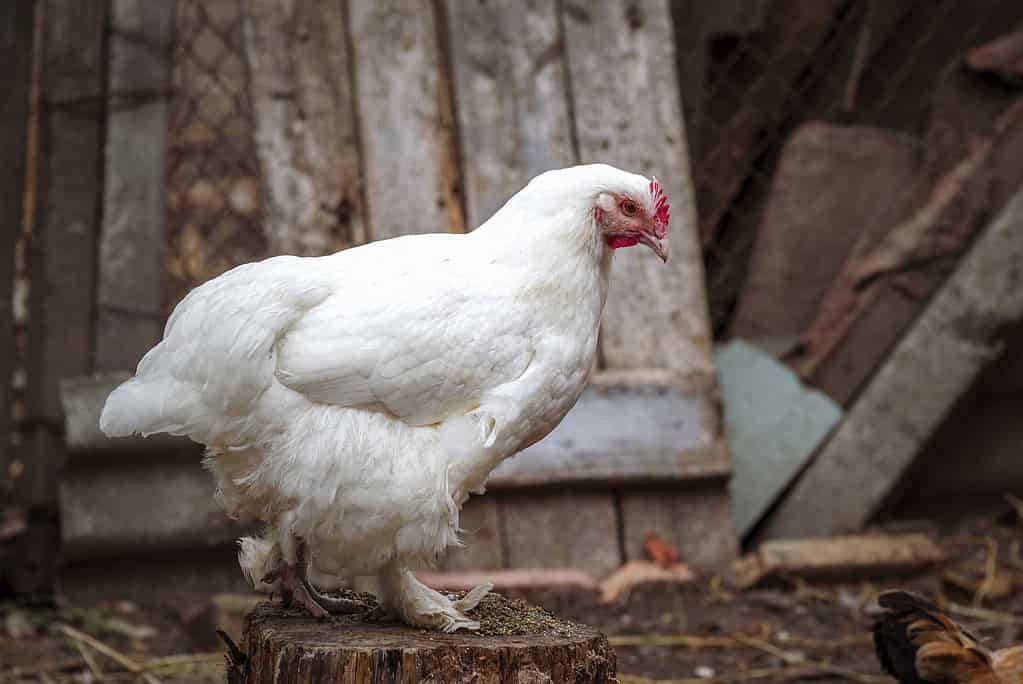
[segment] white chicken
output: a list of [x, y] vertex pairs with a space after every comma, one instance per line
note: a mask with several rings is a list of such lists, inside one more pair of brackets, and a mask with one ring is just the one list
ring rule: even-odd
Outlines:
[[481, 493], [493, 467], [547, 435], [578, 400], [592, 369], [614, 250], [643, 243], [666, 261], [669, 206], [658, 181], [598, 163], [550, 171], [536, 177], [471, 234], [408, 235], [314, 258], [281, 256], [237, 267], [197, 287], [180, 302], [167, 322], [164, 337], [139, 363], [136, 375], [108, 396], [100, 424], [107, 436], [162, 433], [186, 435], [208, 447], [205, 462], [217, 481], [219, 498], [230, 515], [252, 515], [267, 523], [262, 534], [240, 540], [240, 564], [251, 584], [264, 591], [278, 591], [316, 616], [365, 609], [355, 601], [324, 596], [310, 579], [378, 575], [383, 608], [413, 626], [446, 630], [479, 628], [466, 614], [491, 588], [482, 585], [457, 602], [418, 582], [413, 572], [459, 541], [459, 510], [471, 493]]

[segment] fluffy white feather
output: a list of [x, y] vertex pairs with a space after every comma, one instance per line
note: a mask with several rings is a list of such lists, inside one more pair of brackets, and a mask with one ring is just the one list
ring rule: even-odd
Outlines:
[[459, 509], [471, 492], [481, 491], [493, 466], [549, 433], [577, 401], [592, 367], [613, 252], [593, 212], [616, 195], [638, 198], [652, 216], [661, 206], [649, 180], [601, 164], [549, 172], [536, 178], [481, 227], [467, 235], [440, 234], [409, 236], [375, 243], [320, 258], [278, 257], [236, 268], [194, 289], [173, 311], [161, 342], [140, 361], [136, 376], [111, 393], [101, 417], [101, 429], [110, 436], [164, 432], [185, 435], [208, 446], [207, 464], [217, 481], [220, 497], [229, 514], [257, 516], [268, 524], [262, 537], [242, 540], [240, 562], [252, 585], [269, 591], [275, 584], [262, 582], [276, 551], [286, 563], [296, 563], [295, 538], [307, 544], [313, 572], [323, 578], [379, 573], [388, 604], [410, 623], [449, 629], [474, 625], [452, 603], [416, 582], [408, 568], [432, 562], [446, 547], [458, 543]]

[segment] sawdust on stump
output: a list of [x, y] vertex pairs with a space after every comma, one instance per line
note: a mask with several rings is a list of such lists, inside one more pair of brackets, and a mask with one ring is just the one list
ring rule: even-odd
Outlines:
[[[340, 682], [473, 681], [504, 682], [536, 681], [593, 683], [615, 682], [616, 659], [606, 637], [591, 627], [559, 619], [544, 608], [491, 593], [468, 615], [482, 623], [479, 632], [460, 631], [452, 634], [413, 628], [393, 622], [377, 622], [360, 615], [320, 621], [270, 602], [261, 604], [247, 616], [243, 642], [244, 662], [236, 664], [233, 680], [255, 684], [271, 682], [282, 684], [329, 681]], [[373, 606], [375, 599], [345, 593], [346, 597], [359, 598]]]

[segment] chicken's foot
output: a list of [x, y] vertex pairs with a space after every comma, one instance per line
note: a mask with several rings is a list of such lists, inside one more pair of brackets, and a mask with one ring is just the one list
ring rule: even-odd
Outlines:
[[282, 563], [278, 570], [271, 574], [279, 573], [280, 584], [285, 605], [301, 607], [314, 617], [320, 619], [333, 615], [355, 614], [369, 611], [372, 607], [359, 600], [348, 598], [326, 596], [317, 590], [307, 579], [308, 561], [305, 556], [305, 543], [296, 539], [296, 561], [294, 565]]

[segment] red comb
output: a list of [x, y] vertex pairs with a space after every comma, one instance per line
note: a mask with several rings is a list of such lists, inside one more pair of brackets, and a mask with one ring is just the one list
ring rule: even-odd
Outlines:
[[654, 219], [656, 226], [656, 233], [658, 238], [664, 238], [667, 232], [668, 225], [670, 214], [670, 206], [662, 187], [655, 177], [650, 181], [649, 188], [654, 204]]

